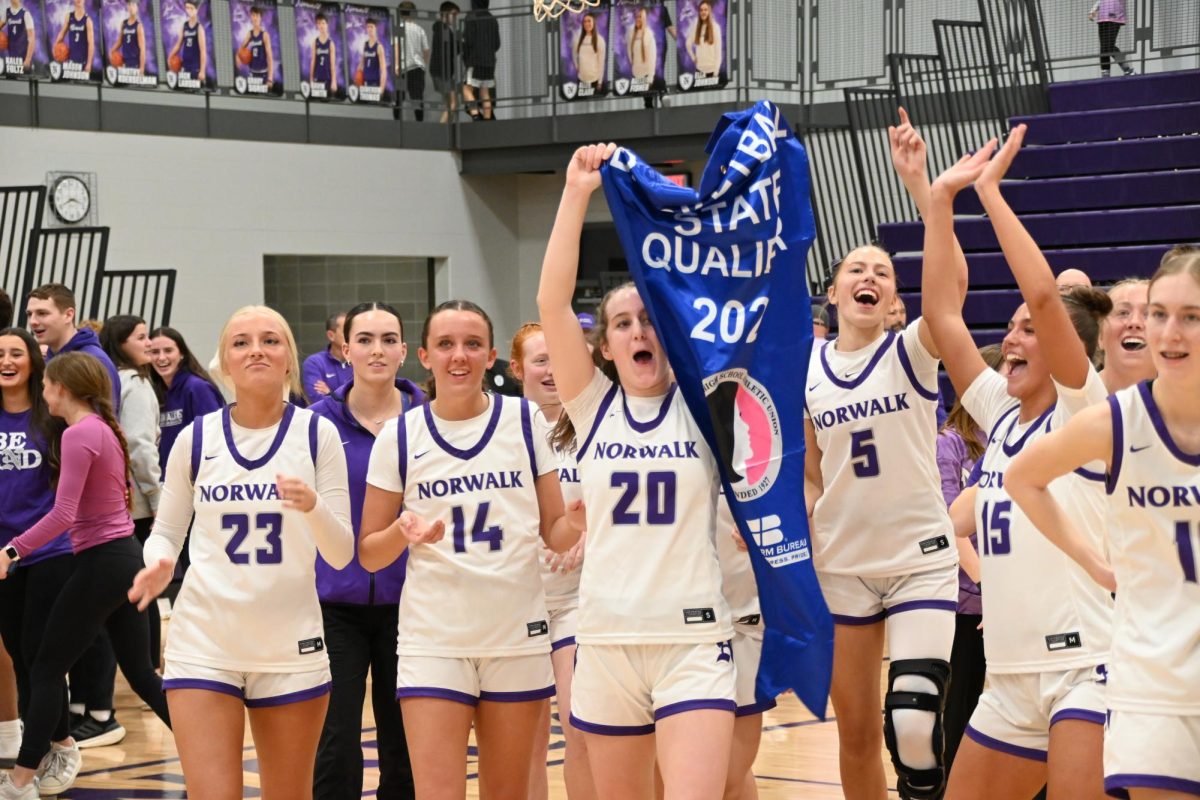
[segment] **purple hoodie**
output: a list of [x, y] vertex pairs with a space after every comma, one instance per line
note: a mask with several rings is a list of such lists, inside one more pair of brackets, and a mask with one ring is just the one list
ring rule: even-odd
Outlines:
[[[937, 435], [936, 446], [937, 459], [945, 502], [948, 507], [966, 486], [972, 485], [967, 476], [974, 471], [975, 462], [971, 460], [966, 444], [961, 435], [956, 430], [944, 429]], [[957, 613], [978, 615], [982, 613], [981, 589], [959, 568], [959, 593]], [[973, 545], [976, 540], [972, 537]]]
[[214, 386], [199, 376], [185, 369], [181, 368], [176, 374], [162, 402], [159, 421], [160, 427], [159, 452], [160, 466], [164, 474], [171, 449], [181, 430], [195, 418], [224, 407], [224, 398]]
[[[341, 570], [334, 570], [318, 553], [316, 567], [318, 594], [322, 602], [361, 605], [398, 605], [404, 580], [408, 552], [391, 565], [377, 572], [368, 572], [360, 563], [356, 547], [352, 562]], [[336, 427], [346, 452], [353, 529], [357, 540], [360, 533], [369, 459], [376, 437], [360, 425], [348, 408], [346, 397], [353, 385], [353, 379], [310, 407], [311, 412], [330, 420]], [[403, 395], [403, 411], [426, 402], [425, 393], [408, 379], [397, 378], [396, 385]]]
[[114, 415], [118, 415], [120, 407], [120, 390], [121, 384], [118, 370], [100, 344], [97, 335], [91, 330], [87, 328], [78, 328], [74, 337], [58, 352], [47, 351], [47, 362], [57, 355], [69, 352], [79, 352], [94, 356], [99, 359], [108, 371], [112, 385]]
[[[54, 506], [55, 492], [51, 483], [52, 475], [46, 456], [46, 447], [31, 430], [32, 410], [13, 414], [0, 410], [0, 510], [0, 546], [4, 546], [48, 514]], [[63, 533], [23, 559], [19, 564], [28, 565], [57, 556], [72, 554], [69, 533]]]
[[329, 388], [331, 392], [351, 381], [353, 377], [353, 369], [349, 362], [338, 361], [327, 348], [306, 358], [302, 366], [302, 384], [307, 400], [311, 404], [317, 403], [326, 396], [316, 391], [315, 387], [316, 381], [323, 381]]

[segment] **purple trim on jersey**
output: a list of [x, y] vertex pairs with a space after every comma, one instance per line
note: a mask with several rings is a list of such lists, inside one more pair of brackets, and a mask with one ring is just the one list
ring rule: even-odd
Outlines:
[[162, 688], [164, 692], [173, 690], [190, 689], [204, 690], [229, 695], [244, 701], [243, 691], [237, 687], [217, 681], [202, 679], [186, 678], [184, 679], [164, 679]]
[[1047, 751], [1013, 745], [983, 734], [968, 724], [965, 730], [965, 734], [974, 741], [982, 746], [1001, 752], [1019, 757], [1047, 763], [1048, 757]]
[[443, 438], [437, 428], [430, 403], [423, 406], [423, 412], [426, 423], [432, 437], [437, 445], [446, 453], [462, 460], [469, 460], [475, 457], [484, 449], [494, 433], [500, 418], [502, 402], [502, 395], [493, 393], [491, 414], [481, 437], [474, 445], [467, 449], [461, 449], [452, 445]]
[[737, 707], [735, 711], [735, 717], [744, 717], [764, 713], [777, 707], [777, 701], [774, 699], [764, 702], [757, 702], [747, 705]]
[[1106, 493], [1110, 495], [1114, 493], [1123, 463], [1124, 443], [1123, 418], [1120, 403], [1115, 395], [1110, 395], [1107, 399], [1109, 404], [1112, 420], [1112, 451], [1111, 462], [1105, 484]]
[[251, 460], [244, 457], [238, 450], [234, 440], [231, 425], [231, 413], [235, 403], [225, 407], [222, 412], [222, 426], [226, 445], [230, 454], [238, 465], [247, 470], [255, 470], [265, 465], [275, 456], [285, 437], [296, 409], [291, 403], [287, 403], [273, 441], [267, 451], [257, 459]]
[[192, 423], [192, 437], [190, 458], [191, 474], [193, 485], [197, 479], [202, 455], [202, 447], [203, 417], [197, 417]]
[[576, 640], [575, 636], [569, 636], [551, 643], [551, 652], [570, 646], [576, 646]]
[[1104, 782], [1105, 791], [1110, 796], [1120, 798], [1130, 798], [1129, 793], [1124, 789], [1133, 788], [1157, 789], [1187, 793], [1200, 796], [1200, 781], [1194, 781], [1181, 778], [1148, 774], [1129, 773], [1106, 776]]
[[1091, 471], [1083, 467], [1080, 467], [1074, 470], [1074, 474], [1084, 479], [1095, 482], [1102, 483], [1107, 483], [1106, 475], [1104, 473]]
[[584, 440], [582, 445], [576, 450], [576, 461], [578, 462], [586, 453], [591, 441], [598, 429], [617, 393], [619, 386], [614, 383], [604, 397], [599, 406], [591, 428]]
[[398, 419], [397, 430], [398, 459], [399, 473], [402, 487], [407, 486], [407, 462], [408, 456], [407, 437], [406, 414], [402, 414]]
[[894, 331], [888, 331], [884, 338], [884, 342], [879, 346], [863, 370], [853, 380], [844, 380], [836, 377], [827, 360], [826, 351], [835, 342], [828, 342], [820, 349], [820, 359], [822, 367], [828, 378], [838, 387], [844, 389], [853, 389], [857, 387], [868, 378], [891, 345], [893, 339], [896, 335]]
[[396, 701], [406, 698], [413, 698], [418, 697], [448, 700], [474, 707], [478, 705], [479, 698], [470, 694], [437, 687], [404, 687], [396, 689]]
[[274, 707], [306, 701], [327, 695], [331, 692], [332, 682], [326, 682], [317, 686], [307, 689], [266, 698], [245, 699], [246, 708], [255, 708]]
[[[988, 433], [985, 445], [985, 449], [997, 435], [1001, 426], [1010, 415], [1019, 414], [1019, 404], [1011, 407], [1000, 415]], [[969, 481], [967, 486], [970, 486], [977, 482], [980, 476], [979, 472], [982, 467], [983, 456], [977, 462], [973, 471], [974, 481]]]
[[862, 617], [848, 615], [832, 614], [833, 621], [837, 624], [841, 625], [860, 626], [874, 624], [883, 620], [887, 616], [887, 611], [881, 611], [868, 616]]
[[1152, 424], [1163, 443], [1172, 454], [1180, 461], [1187, 465], [1194, 467], [1200, 466], [1200, 454], [1190, 455], [1180, 449], [1171, 436], [1159, 409], [1153, 398], [1150, 381], [1138, 384], [1138, 390], [1141, 395]]
[[525, 691], [505, 692], [480, 691], [479, 700], [483, 701], [509, 703], [543, 700], [553, 697], [556, 691], [555, 685], [551, 685], [541, 689]]
[[1012, 457], [1020, 453], [1030, 437], [1044, 422], [1048, 421], [1055, 408], [1055, 404], [1051, 404], [1037, 419], [1033, 421], [1015, 444], [1009, 445], [1008, 438], [1013, 429], [1019, 422], [1019, 415], [1015, 418], [1000, 441], [1005, 455]]
[[713, 699], [685, 700], [655, 709], [654, 716], [656, 722], [674, 715], [700, 710], [714, 710], [736, 712], [736, 701], [728, 699]]
[[941, 610], [953, 612], [957, 611], [957, 602], [950, 600], [914, 600], [899, 603], [886, 609], [884, 613], [889, 616], [910, 611], [923, 610]]
[[656, 726], [652, 724], [637, 726], [622, 726], [606, 725], [587, 722], [570, 713], [569, 720], [571, 725], [578, 730], [589, 733], [612, 736], [637, 736], [653, 734]]
[[910, 383], [918, 394], [925, 399], [936, 402], [939, 398], [938, 390], [930, 390], [920, 383], [916, 376], [902, 336], [896, 336], [897, 354], [901, 365]]
[[310, 415], [310, 421], [308, 433], [308, 440], [311, 459], [315, 467], [317, 461], [318, 451], [318, 430], [319, 420], [316, 415]]
[[646, 422], [641, 422], [635, 419], [630, 413], [625, 399], [626, 395], [622, 391], [622, 404], [623, 412], [627, 422], [636, 432], [646, 434], [657, 428], [666, 417], [678, 386], [672, 383], [661, 403], [659, 410], [654, 418]]
[[530, 410], [530, 404], [525, 398], [520, 398], [521, 410], [521, 417], [522, 431], [526, 449], [530, 459], [531, 471], [534, 481], [539, 477], [538, 468], [532, 433], [532, 422]]
[[1092, 711], [1083, 709], [1067, 708], [1059, 711], [1052, 715], [1049, 726], [1053, 727], [1056, 723], [1067, 720], [1077, 720], [1101, 725], [1105, 725], [1105, 714], [1102, 712]]

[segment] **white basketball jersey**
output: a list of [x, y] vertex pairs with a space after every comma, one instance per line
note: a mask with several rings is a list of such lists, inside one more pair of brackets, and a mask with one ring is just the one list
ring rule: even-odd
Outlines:
[[1110, 556], [1118, 586], [1108, 697], [1109, 706], [1117, 710], [1169, 715], [1200, 715], [1200, 485], [1200, 455], [1183, 453], [1173, 440], [1153, 399], [1150, 384], [1144, 383], [1121, 391], [1109, 399], [1113, 415], [1113, 455], [1109, 480], [1112, 523], [1109, 528]]
[[[963, 396], [963, 402], [972, 417], [991, 431], [982, 461], [975, 511], [982, 574], [985, 653], [989, 671], [996, 673], [1032, 673], [1089, 667], [1107, 663], [1111, 637], [1113, 601], [1110, 594], [1093, 581], [1086, 572], [1041, 534], [1009, 496], [1003, 484], [1006, 468], [1026, 446], [1065, 424], [1075, 410], [1105, 398], [1105, 387], [1093, 369], [1083, 391], [1069, 393], [1060, 387], [1058, 402], [1035, 420], [1020, 423], [1018, 401], [1008, 396], [1005, 379], [989, 369], [982, 373]], [[1104, 483], [1078, 473], [1061, 477], [1049, 484], [1052, 495], [1078, 527], [1099, 550], [1104, 548], [1105, 516]], [[983, 395], [990, 395], [990, 402], [981, 402]]]
[[730, 607], [733, 621], [745, 625], [760, 625], [761, 615], [757, 587], [749, 553], [739, 548], [732, 537], [741, 535], [736, 529], [736, 524], [723, 492], [718, 498], [718, 510], [716, 534], [717, 552], [722, 574], [722, 592]]
[[957, 562], [957, 551], [952, 542], [953, 532], [941, 492], [936, 459], [937, 360], [920, 344], [917, 320], [900, 334], [889, 332], [874, 343], [853, 353], [838, 352], [833, 341], [824, 343], [810, 360], [806, 385], [806, 418], [812, 422], [820, 452], [824, 490], [813, 512], [814, 565], [817, 571], [868, 578], [906, 575]]
[[[546, 563], [547, 550], [543, 549], [540, 556], [544, 591], [548, 610], [553, 611], [577, 606], [581, 571], [580, 566], [567, 573], [552, 571]], [[573, 454], [556, 451], [558, 472], [564, 505], [581, 498], [577, 463]]]
[[726, 641], [733, 635], [728, 605], [721, 594], [721, 574], [714, 541], [718, 482], [715, 461], [679, 391], [673, 385], [666, 395], [653, 398], [630, 397], [598, 371], [586, 391], [568, 405], [581, 439], [577, 457], [588, 522], [587, 552], [582, 573], [577, 641], [582, 644], [663, 644]]
[[289, 404], [278, 427], [259, 430], [240, 428], [230, 419], [230, 407], [200, 417], [192, 427], [193, 520], [189, 547], [190, 565], [174, 608], [165, 656], [167, 660], [245, 672], [283, 672], [316, 670], [328, 663], [323, 640], [323, 625], [315, 581], [316, 544], [299, 511], [285, 510], [277, 492], [276, 475], [296, 476], [311, 486], [316, 486], [317, 426], [333, 424]]
[[399, 612], [398, 655], [478, 658], [550, 652], [548, 620], [538, 563], [540, 514], [535, 483], [538, 475], [556, 470], [558, 462], [547, 442], [545, 424], [534, 420], [530, 405], [522, 399], [489, 394], [488, 408], [481, 416], [459, 422], [436, 418], [429, 403], [386, 423], [373, 448], [367, 482], [389, 491], [403, 492], [403, 507], [431, 522], [441, 519], [445, 525], [445, 537], [436, 543], [411, 546]]

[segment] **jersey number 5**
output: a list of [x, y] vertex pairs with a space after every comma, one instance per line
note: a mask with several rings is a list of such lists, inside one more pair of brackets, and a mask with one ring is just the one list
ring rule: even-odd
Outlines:
[[877, 477], [880, 473], [877, 450], [873, 437], [873, 429], [852, 432], [850, 445], [851, 459], [855, 476], [861, 478]]
[[[260, 531], [265, 531], [265, 542], [269, 547], [254, 549], [255, 563], [262, 564], [278, 564], [282, 562], [282, 544], [281, 540], [282, 518], [281, 513], [260, 513], [255, 516], [254, 527]], [[233, 564], [246, 565], [251, 563], [251, 554], [239, 551], [251, 529], [249, 514], [226, 514], [221, 517], [222, 530], [233, 532], [224, 550]]]

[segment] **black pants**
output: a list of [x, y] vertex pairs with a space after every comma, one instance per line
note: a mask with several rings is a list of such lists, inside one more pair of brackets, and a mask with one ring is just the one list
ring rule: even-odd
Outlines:
[[[424, 121], [424, 109], [423, 100], [425, 89], [426, 78], [424, 69], [413, 68], [403, 74], [403, 82], [399, 89], [401, 96], [401, 104], [406, 100], [416, 101], [414, 113], [416, 121]], [[397, 113], [401, 111], [398, 106]]]
[[154, 671], [149, 658], [149, 635], [147, 617], [128, 601], [127, 593], [135, 575], [143, 567], [141, 547], [131, 535], [88, 548], [75, 556], [75, 568], [53, 603], [41, 642], [30, 672], [32, 690], [24, 735], [17, 761], [19, 766], [35, 769], [48, 749], [60, 711], [62, 682], [71, 665], [77, 661], [102, 628], [107, 630], [121, 671], [134, 691], [169, 726], [169, 715], [160, 677]]
[[1126, 67], [1125, 54], [1117, 48], [1116, 42], [1122, 26], [1121, 22], [1103, 21], [1098, 23], [1098, 29], [1100, 45], [1100, 62], [1102, 70], [1107, 73], [1110, 69], [1111, 59], [1113, 56], [1124, 71]]
[[[28, 565], [18, 564], [0, 584], [0, 634], [13, 663], [18, 690], [18, 708], [21, 716], [27, 718], [31, 694], [31, 670], [40, 645], [45, 638], [45, 632], [50, 614], [60, 590], [70, 577], [74, 567], [74, 556], [66, 554]], [[51, 737], [55, 741], [61, 741], [70, 735], [69, 724], [67, 687], [65, 679], [58, 681], [58, 702]]]
[[[157, 601], [152, 601], [146, 610], [149, 627], [151, 663], [157, 669], [162, 668], [161, 655], [161, 640], [162, 626]], [[144, 546], [152, 531], [154, 520], [153, 516], [134, 520], [134, 534], [140, 544]]]
[[984, 685], [986, 666], [983, 644], [983, 631], [977, 629], [982, 617], [978, 615], [956, 614], [956, 625], [951, 657], [951, 677], [944, 714], [945, 748], [945, 765], [948, 773], [953, 762], [970, 717], [975, 709]]
[[380, 800], [414, 800], [415, 791], [399, 705], [395, 698], [397, 674], [397, 607], [322, 603], [325, 636], [332, 676], [332, 692], [316, 759], [314, 782], [314, 800], [357, 800], [362, 797], [363, 759], [361, 742], [362, 716], [368, 668], [372, 679], [372, 704], [376, 723], [380, 780], [377, 796]]

